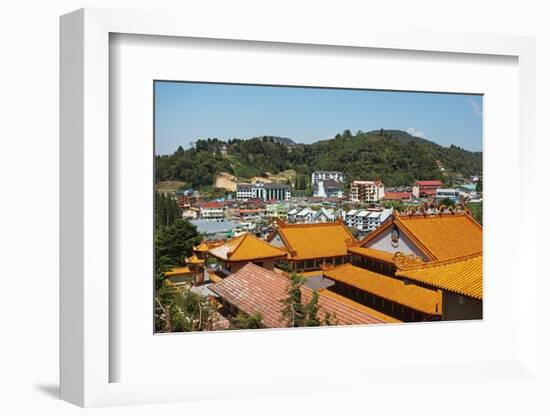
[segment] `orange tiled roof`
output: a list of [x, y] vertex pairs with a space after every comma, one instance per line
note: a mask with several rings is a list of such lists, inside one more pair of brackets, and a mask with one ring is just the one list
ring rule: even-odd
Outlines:
[[378, 311], [374, 309], [367, 306], [361, 304], [329, 290], [325, 289], [319, 292], [321, 296], [332, 298], [340, 302], [348, 305], [355, 309], [361, 311], [378, 318], [385, 322], [390, 323], [401, 323], [402, 321]]
[[[290, 280], [286, 277], [253, 264], [249, 263], [237, 272], [208, 287], [223, 299], [232, 304], [240, 310], [248, 314], [260, 313], [264, 324], [269, 327], [274, 328], [286, 327], [285, 320], [281, 311], [284, 307], [281, 302], [287, 295], [287, 290]], [[339, 324], [368, 324], [383, 323], [384, 321], [330, 297], [324, 296], [321, 291], [318, 302], [319, 310], [319, 317], [323, 317], [328, 312], [335, 315]], [[308, 302], [311, 298], [313, 292], [309, 289], [302, 286], [302, 302]]]
[[356, 246], [350, 247], [348, 249], [349, 252], [363, 256], [372, 258], [383, 261], [389, 263], [394, 263], [394, 254], [387, 252], [365, 247]]
[[173, 268], [173, 269], [169, 271], [164, 273], [164, 275], [168, 277], [175, 276], [190, 274], [192, 273], [189, 267], [180, 267], [178, 268]]
[[294, 260], [316, 259], [321, 258], [343, 256], [347, 255], [348, 246], [356, 242], [354, 237], [343, 223], [339, 221], [330, 223], [300, 224], [288, 224], [280, 220], [277, 228], [267, 241], [270, 241], [278, 232], [289, 252], [289, 259]]
[[408, 267], [397, 270], [396, 275], [428, 285], [443, 290], [449, 291], [481, 300], [483, 299], [483, 283], [482, 279], [483, 271], [483, 255], [481, 253], [477, 254], [443, 261], [432, 262], [421, 265]]
[[441, 293], [412, 284], [406, 284], [400, 280], [349, 264], [345, 264], [329, 270], [324, 271], [324, 275], [333, 280], [338, 281], [388, 300], [424, 313], [435, 315], [441, 314]]
[[186, 263], [193, 264], [203, 264], [205, 261], [203, 259], [199, 259], [196, 254], [193, 254], [190, 258], [186, 258]]
[[356, 244], [356, 246], [364, 246], [385, 230], [394, 224], [411, 239], [426, 256], [432, 260], [443, 260], [482, 252], [482, 227], [468, 213], [454, 213], [452, 214], [418, 215], [396, 215]]
[[207, 252], [210, 248], [208, 244], [206, 242], [202, 241], [198, 246], [193, 247], [193, 251], [200, 252]]
[[406, 230], [407, 234], [419, 243], [421, 249], [426, 250], [428, 255], [434, 260], [440, 260], [453, 258], [478, 253], [482, 251], [482, 227], [469, 215], [465, 213], [458, 213], [456, 214], [446, 214], [430, 216], [417, 215], [409, 216], [396, 216], [396, 223]]
[[259, 259], [276, 258], [282, 258], [287, 256], [286, 251], [271, 245], [267, 242], [256, 237], [248, 233], [246, 233], [228, 241], [224, 244], [219, 245], [209, 250], [209, 254], [222, 260], [236, 262], [247, 261], [251, 261]]

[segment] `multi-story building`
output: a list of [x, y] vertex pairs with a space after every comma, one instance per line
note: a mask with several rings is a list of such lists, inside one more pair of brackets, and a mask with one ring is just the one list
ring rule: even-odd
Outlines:
[[350, 197], [351, 201], [356, 202], [363, 202], [370, 203], [377, 202], [384, 197], [384, 184], [380, 181], [353, 181], [351, 185]]
[[213, 201], [214, 202], [209, 202], [205, 204], [200, 207], [200, 218], [208, 220], [221, 221], [224, 219], [224, 208], [223, 204], [219, 202]]
[[459, 190], [455, 189], [452, 189], [440, 188], [436, 190], [435, 198], [438, 202], [445, 199], [449, 199], [456, 203], [460, 200], [460, 194]]
[[320, 180], [314, 184], [314, 197], [337, 198], [343, 198], [344, 194], [343, 191], [343, 186], [342, 182], [337, 181], [333, 179], [329, 179], [325, 180]]
[[345, 181], [345, 176], [343, 172], [337, 171], [316, 171], [312, 173], [311, 182], [312, 187], [315, 188], [315, 185], [320, 181], [333, 180], [342, 183]]
[[271, 204], [266, 204], [265, 218], [269, 219], [288, 219], [288, 205], [281, 203], [273, 203]]
[[306, 207], [294, 215], [294, 221], [298, 223], [306, 223], [311, 222], [312, 219], [316, 213], [316, 211], [308, 207]]
[[376, 209], [356, 210], [352, 210], [347, 213], [345, 218], [345, 222], [349, 227], [353, 227], [363, 233], [374, 231], [389, 218], [390, 218], [394, 209], [388, 208], [390, 209]]
[[434, 197], [438, 188], [442, 188], [443, 184], [440, 180], [417, 180], [413, 186], [412, 193], [416, 198], [421, 198]]
[[258, 182], [254, 184], [237, 184], [237, 199], [242, 200], [247, 200], [253, 198], [257, 198], [266, 201], [272, 200], [281, 201], [286, 201], [290, 199], [291, 195], [291, 189], [290, 185], [281, 183], [264, 183]]

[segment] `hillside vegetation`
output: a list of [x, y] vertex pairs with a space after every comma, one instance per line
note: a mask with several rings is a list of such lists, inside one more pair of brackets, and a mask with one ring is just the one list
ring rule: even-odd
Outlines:
[[[221, 172], [234, 176], [236, 180], [248, 180], [255, 177], [265, 177], [289, 170], [296, 171], [295, 183], [300, 190], [299, 182], [309, 181], [310, 173], [315, 170], [338, 170], [344, 172], [348, 180], [361, 179], [380, 179], [388, 186], [399, 186], [410, 185], [415, 179], [426, 179], [439, 178], [447, 181], [452, 175], [459, 174], [466, 176], [480, 174], [482, 170], [482, 153], [468, 151], [456, 146], [444, 147], [425, 139], [412, 136], [406, 132], [394, 130], [352, 134], [349, 129], [331, 139], [320, 141], [310, 144], [285, 144], [269, 136], [247, 140], [235, 139], [226, 142], [216, 139], [198, 140], [194, 148], [186, 150], [180, 148], [171, 155], [156, 156], [156, 181], [183, 181], [193, 187], [212, 186]], [[441, 172], [436, 165], [435, 160], [440, 160], [445, 169], [445, 173]]]

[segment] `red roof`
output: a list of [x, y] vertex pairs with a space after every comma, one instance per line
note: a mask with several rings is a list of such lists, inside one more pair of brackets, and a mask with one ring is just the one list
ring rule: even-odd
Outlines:
[[385, 192], [383, 199], [388, 200], [399, 200], [408, 199], [412, 196], [410, 192]]
[[417, 185], [422, 186], [442, 186], [442, 182], [439, 180], [418, 180], [414, 183]]
[[213, 201], [211, 202], [209, 202], [201, 206], [201, 208], [222, 208], [223, 206], [223, 204], [219, 202]]
[[[286, 277], [253, 264], [253, 263], [249, 263], [237, 272], [216, 283], [210, 285], [209, 289], [240, 310], [248, 314], [260, 313], [264, 324], [268, 327], [275, 328], [286, 327], [285, 319], [281, 311], [284, 307], [281, 300], [286, 298], [289, 281]], [[323, 318], [326, 312], [334, 314], [340, 325], [353, 324], [372, 324], [386, 322], [381, 319], [368, 314], [330, 297], [324, 296], [321, 291], [319, 295], [319, 317]], [[302, 302], [308, 302], [311, 298], [313, 292], [302, 285]]]

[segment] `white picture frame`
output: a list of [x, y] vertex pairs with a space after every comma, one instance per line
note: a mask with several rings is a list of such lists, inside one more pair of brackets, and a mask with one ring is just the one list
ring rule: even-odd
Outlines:
[[[353, 28], [339, 28], [338, 32], [311, 25], [306, 33], [298, 27], [288, 27], [283, 31], [276, 23], [255, 26], [236, 32], [234, 22], [219, 21], [212, 28], [188, 15], [100, 9], [83, 9], [61, 17], [61, 282], [61, 329], [60, 350], [61, 398], [82, 407], [181, 401], [217, 397], [243, 397], [259, 395], [339, 391], [348, 389], [377, 388], [378, 382], [386, 383], [399, 376], [404, 391], [414, 384], [430, 383], [435, 377], [442, 380], [459, 379], [463, 382], [479, 383], [485, 379], [537, 383], [536, 339], [536, 285], [537, 273], [532, 246], [536, 240], [534, 216], [527, 215], [533, 196], [531, 181], [523, 180], [520, 191], [521, 226], [517, 231], [518, 243], [514, 250], [522, 267], [522, 278], [518, 287], [517, 298], [517, 346], [507, 359], [464, 363], [442, 362], [437, 365], [419, 362], [417, 367], [402, 370], [369, 366], [368, 376], [362, 367], [321, 370], [289, 381], [285, 374], [271, 374], [263, 378], [247, 379], [247, 369], [243, 367], [243, 375], [236, 382], [213, 395], [200, 388], [205, 376], [194, 374], [167, 384], [156, 381], [112, 382], [111, 365], [119, 358], [110, 346], [110, 312], [113, 308], [109, 278], [112, 265], [110, 259], [110, 173], [113, 169], [109, 145], [109, 112], [110, 82], [109, 69], [110, 33], [275, 43], [309, 45], [330, 45], [335, 48], [365, 48], [432, 52], [444, 54], [497, 55], [517, 58], [519, 71], [518, 138], [520, 179], [532, 176], [535, 166], [535, 42], [533, 38], [503, 35], [401, 31], [391, 27], [357, 31]], [[366, 328], [350, 328], [345, 331], [364, 331]], [[305, 332], [307, 337], [317, 336], [315, 332]], [[511, 267], [509, 274], [519, 273]]]

